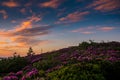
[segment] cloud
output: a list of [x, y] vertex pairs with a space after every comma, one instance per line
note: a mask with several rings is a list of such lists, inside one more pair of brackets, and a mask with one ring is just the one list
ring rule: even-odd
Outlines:
[[94, 0], [92, 4], [88, 5], [88, 8], [94, 8], [96, 10], [102, 11], [103, 12], [112, 11], [116, 9], [120, 9], [120, 5], [118, 4], [120, 4], [120, 0], [95, 0], [95, 2]]
[[8, 42], [2, 41], [0, 41], [0, 45], [8, 44]]
[[110, 31], [115, 29], [115, 27], [100, 27], [102, 28], [98, 28], [98, 30], [105, 31]]
[[81, 12], [77, 11], [72, 13], [71, 13], [64, 17], [60, 18], [58, 22], [56, 23], [66, 23], [77, 22], [81, 20], [83, 20], [84, 16], [88, 15], [90, 12], [88, 11]]
[[26, 8], [22, 8], [21, 10], [20, 8], [20, 12], [23, 14], [27, 13], [26, 12]]
[[16, 29], [16, 31], [20, 31], [25, 29], [32, 28], [32, 26], [33, 22], [37, 22], [42, 20], [41, 16], [40, 15], [36, 16], [34, 15], [30, 17], [28, 17], [28, 20], [24, 21], [14, 29]]
[[96, 32], [93, 31], [94, 27], [84, 27], [86, 28], [81, 28], [74, 30], [73, 30], [70, 32], [79, 33], [77, 32], [84, 34], [92, 34]]
[[51, 27], [49, 26], [44, 27], [46, 26], [42, 27], [41, 25], [40, 27], [36, 27], [27, 29], [23, 29], [23, 30], [12, 33], [15, 35], [28, 36], [26, 37], [31, 36], [36, 36], [45, 35], [49, 33], [50, 31], [47, 30]]
[[15, 29], [6, 31], [0, 31], [0, 36], [7, 37], [21, 36], [28, 37], [33, 37], [38, 36], [45, 35], [50, 33], [49, 28], [50, 30], [51, 26], [45, 26], [47, 27], [43, 26], [45, 27], [39, 26], [41, 27], [33, 27], [29, 29], [26, 28], [19, 31]]
[[32, 10], [32, 9], [28, 7], [29, 8], [26, 7], [24, 8], [22, 8], [19, 10], [22, 14], [27, 15], [27, 13], [34, 14], [35, 14]]
[[2, 6], [10, 7], [11, 8], [20, 6], [20, 4], [12, 0], [4, 2], [2, 2]]
[[4, 10], [0, 10], [0, 15], [1, 13], [3, 15], [3, 19], [7, 19], [8, 17], [7, 12]]
[[0, 35], [1, 37], [5, 37], [10, 38], [8, 39], [12, 42], [11, 43], [17, 44], [19, 46], [25, 46], [38, 44], [39, 46], [39, 44], [47, 42], [47, 40], [42, 40], [38, 39], [41, 37], [39, 36], [46, 35], [47, 35], [52, 31], [48, 30], [52, 28], [52, 26], [46, 26], [48, 25], [44, 26], [38, 26], [37, 24], [37, 26], [33, 24], [41, 20], [41, 17], [39, 16], [31, 16], [33, 17], [28, 17], [27, 20], [24, 21], [16, 27], [10, 30], [0, 30]]
[[85, 34], [92, 34], [98, 32], [98, 31], [103, 32], [111, 31], [117, 28], [113, 27], [98, 27], [94, 26], [96, 27], [91, 27], [79, 28], [71, 31], [71, 32]]
[[16, 20], [12, 20], [11, 23], [16, 23]]
[[12, 42], [18, 43], [19, 46], [24, 46], [37, 45], [47, 42], [49, 41], [45, 40], [42, 40], [36, 39], [32, 37], [28, 37], [20, 36], [16, 36], [18, 37], [14, 37], [10, 40], [12, 40]]
[[44, 7], [57, 8], [59, 6], [61, 6], [59, 5], [63, 2], [60, 0], [50, 0], [46, 2], [44, 2], [39, 4], [40, 7]]
[[80, 33], [84, 34], [93, 34], [95, 32], [85, 31]]

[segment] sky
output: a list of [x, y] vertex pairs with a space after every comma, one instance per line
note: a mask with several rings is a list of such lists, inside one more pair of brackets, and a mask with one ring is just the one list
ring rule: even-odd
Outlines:
[[120, 32], [120, 0], [0, 0], [0, 57], [5, 57], [12, 56], [14, 52], [22, 56], [26, 56], [26, 54], [30, 46], [33, 48], [34, 52], [38, 54], [41, 53], [41, 48], [43, 52], [47, 52], [59, 49], [70, 46], [78, 45], [80, 42], [84, 41], [93, 40], [98, 42], [101, 41], [120, 41], [120, 36], [119, 38]]

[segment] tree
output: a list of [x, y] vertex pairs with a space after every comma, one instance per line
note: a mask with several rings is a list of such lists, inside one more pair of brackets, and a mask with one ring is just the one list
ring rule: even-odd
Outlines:
[[17, 53], [15, 51], [13, 54], [13, 57], [16, 57]]
[[30, 47], [28, 51], [27, 56], [30, 56], [35, 54], [33, 51], [32, 47]]

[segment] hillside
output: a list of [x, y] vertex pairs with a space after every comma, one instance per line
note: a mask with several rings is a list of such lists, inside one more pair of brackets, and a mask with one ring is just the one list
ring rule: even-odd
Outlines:
[[120, 71], [120, 42], [114, 42], [116, 41], [110, 42], [104, 42], [98, 43], [91, 41], [89, 42], [83, 42], [78, 45], [80, 46], [74, 46], [66, 48], [65, 48], [55, 51], [45, 53], [31, 56], [22, 57], [18, 56], [14, 56], [13, 58], [4, 59], [0, 61], [0, 72], [1, 80], [3, 77], [3, 80], [116, 80], [120, 79], [120, 75], [119, 77]]

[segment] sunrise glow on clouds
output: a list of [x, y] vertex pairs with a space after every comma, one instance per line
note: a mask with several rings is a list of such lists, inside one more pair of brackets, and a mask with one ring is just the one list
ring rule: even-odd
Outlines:
[[42, 0], [44, 1], [36, 0], [1, 0], [0, 3], [0, 56], [10, 56], [15, 52], [23, 56], [26, 55], [26, 52], [31, 45], [36, 53], [40, 53], [40, 50], [43, 49], [43, 52], [51, 51], [57, 49], [74, 45], [76, 45], [82, 41], [88, 40], [90, 39], [98, 41], [105, 40], [105, 41], [110, 40], [114, 40], [118, 41], [120, 40], [119, 36], [120, 32], [120, 16], [119, 12], [120, 6], [120, 1], [118, 0]]

